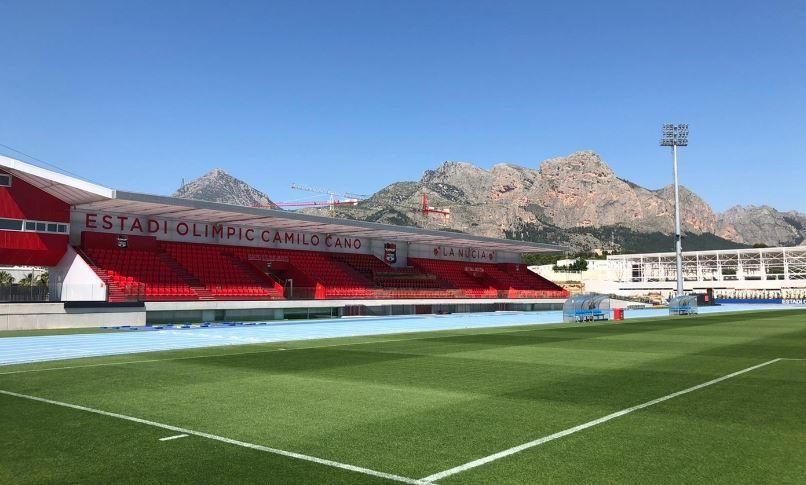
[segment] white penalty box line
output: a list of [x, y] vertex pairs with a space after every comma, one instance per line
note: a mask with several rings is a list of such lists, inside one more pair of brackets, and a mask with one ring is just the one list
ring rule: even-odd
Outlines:
[[179, 433], [180, 435], [167, 437], [160, 440], [164, 441], [178, 438], [183, 435], [190, 435], [241, 447], [310, 462], [318, 464], [408, 484], [425, 484], [426, 482], [411, 478], [330, 460], [242, 441], [153, 421], [88, 407], [9, 391], [0, 389], [0, 394], [82, 411], [123, 420], [138, 423]]
[[647, 402], [621, 410], [605, 416], [537, 439], [461, 465], [431, 475], [420, 480], [426, 482], [434, 482], [504, 458], [526, 450], [607, 422], [625, 415], [701, 389], [758, 369], [780, 361], [806, 361], [806, 359], [788, 358], [778, 358], [737, 371], [732, 373]]

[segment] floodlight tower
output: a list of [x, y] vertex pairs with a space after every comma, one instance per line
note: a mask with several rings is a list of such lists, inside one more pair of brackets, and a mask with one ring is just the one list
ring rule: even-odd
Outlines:
[[682, 243], [680, 213], [680, 204], [678, 174], [678, 160], [677, 151], [678, 147], [688, 146], [688, 124], [678, 124], [676, 125], [667, 123], [662, 126], [662, 137], [660, 141], [660, 146], [670, 146], [672, 149], [674, 173], [675, 217], [675, 236], [676, 256], [677, 278], [677, 295], [681, 297], [684, 293], [684, 284], [682, 258]]

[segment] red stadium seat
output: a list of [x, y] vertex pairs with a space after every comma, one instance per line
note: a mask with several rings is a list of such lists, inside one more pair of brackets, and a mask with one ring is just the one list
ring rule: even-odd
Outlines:
[[170, 242], [159, 242], [140, 249], [100, 247], [82, 248], [110, 284], [110, 301], [113, 288], [126, 298], [153, 300], [181, 300], [205, 298], [224, 299], [279, 299], [284, 297], [282, 281], [294, 279], [294, 298], [341, 299], [464, 298], [554, 298], [567, 296], [567, 291], [528, 270], [525, 265], [482, 263], [409, 258], [409, 267], [393, 268], [373, 255], [273, 249]]

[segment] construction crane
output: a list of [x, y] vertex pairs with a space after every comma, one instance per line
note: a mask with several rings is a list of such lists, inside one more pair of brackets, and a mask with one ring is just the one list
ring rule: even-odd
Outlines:
[[[335, 207], [349, 205], [355, 206], [359, 200], [367, 199], [366, 195], [348, 192], [338, 192], [322, 188], [292, 183], [291, 189], [329, 195], [328, 206], [332, 215], [335, 215]], [[429, 205], [427, 194], [423, 191], [422, 198], [422, 204], [420, 208], [422, 214], [424, 218], [428, 219], [431, 214], [437, 214], [443, 216], [443, 220], [450, 219], [450, 208], [437, 208]], [[315, 205], [322, 206], [321, 202], [314, 204], [305, 204], [308, 205]], [[341, 200], [336, 198], [338, 197], [345, 197]]]
[[[354, 206], [361, 200], [362, 200], [368, 197], [366, 195], [348, 192], [338, 192], [331, 190], [310, 186], [292, 183], [290, 188], [296, 190], [328, 195], [329, 198], [326, 204], [332, 217], [335, 215], [335, 208], [338, 206]], [[321, 204], [317, 203], [308, 205], [309, 206], [324, 206], [325, 204]], [[345, 199], [338, 199], [342, 197]]]
[[335, 197], [344, 197], [348, 199], [355, 199], [359, 200], [367, 198], [366, 195], [348, 192], [339, 192], [322, 188], [292, 183], [289, 187], [295, 190], [324, 194]]
[[358, 200], [346, 200], [342, 201], [338, 200], [328, 200], [324, 201], [303, 201], [281, 202], [275, 202], [275, 205], [282, 208], [285, 207], [327, 207], [332, 205], [335, 206], [355, 206], [358, 202]]
[[422, 198], [422, 206], [421, 210], [424, 217], [428, 218], [429, 214], [439, 214], [443, 215], [446, 220], [450, 217], [450, 208], [439, 209], [428, 205], [428, 201], [427, 194], [423, 191]]

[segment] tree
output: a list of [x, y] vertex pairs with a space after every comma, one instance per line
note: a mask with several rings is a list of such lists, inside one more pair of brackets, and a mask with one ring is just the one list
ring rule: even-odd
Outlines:
[[587, 270], [588, 268], [588, 262], [586, 258], [580, 257], [575, 262], [573, 266], [575, 266], [577, 271], [582, 272]]
[[5, 271], [0, 271], [0, 286], [11, 286], [14, 282], [14, 280], [12, 276], [9, 272]]
[[16, 283], [20, 286], [27, 286], [31, 287], [35, 286], [46, 287], [48, 286], [48, 274], [43, 272], [40, 276], [36, 276], [33, 272], [29, 273]]
[[562, 254], [554, 253], [531, 253], [523, 255], [522, 259], [522, 263], [530, 266], [535, 265], [541, 265], [554, 264], [560, 259], [564, 257]]
[[554, 272], [581, 272], [586, 271], [588, 267], [588, 263], [586, 259], [582, 257], [578, 257], [572, 264], [559, 266], [560, 265], [555, 264], [553, 268]]
[[29, 273], [18, 281], [18, 285], [23, 286], [33, 286], [35, 282], [36, 279], [33, 273]]

